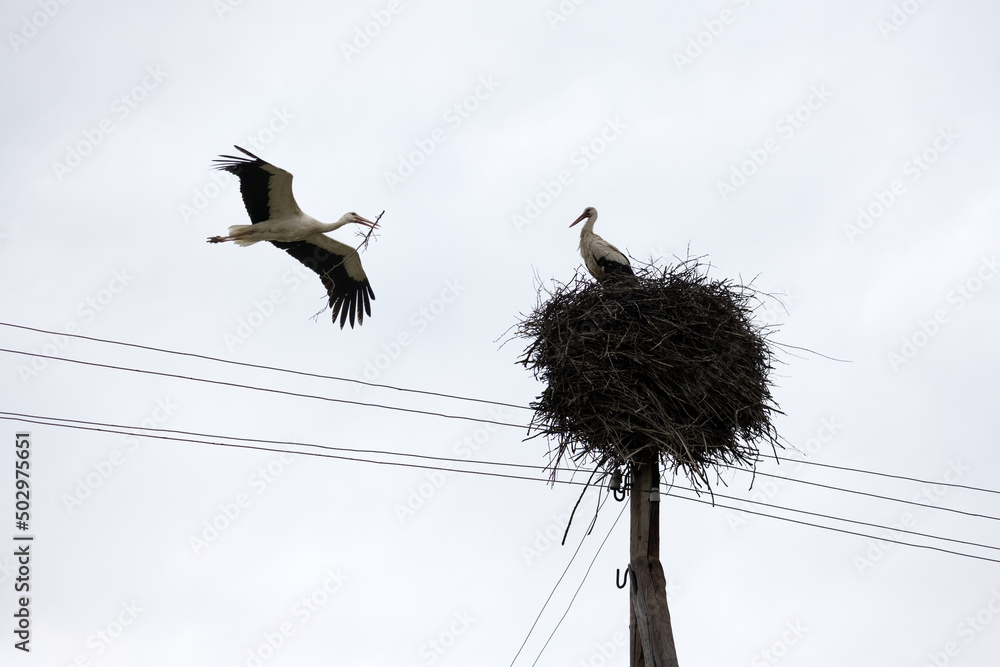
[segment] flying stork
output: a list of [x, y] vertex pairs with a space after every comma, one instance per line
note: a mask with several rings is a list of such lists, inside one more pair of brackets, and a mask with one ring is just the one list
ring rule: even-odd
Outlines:
[[589, 205], [583, 212], [570, 226], [574, 226], [584, 220], [587, 220], [581, 231], [579, 249], [587, 268], [593, 277], [602, 283], [606, 280], [625, 279], [635, 283], [635, 276], [628, 260], [618, 249], [593, 232], [593, 228], [598, 216], [597, 210]]
[[208, 243], [231, 241], [240, 246], [248, 246], [265, 240], [280, 248], [318, 274], [328, 294], [334, 324], [340, 313], [340, 329], [348, 321], [353, 329], [356, 315], [358, 324], [362, 324], [364, 315], [371, 315], [370, 302], [375, 296], [362, 266], [357, 249], [325, 236], [324, 232], [332, 231], [348, 224], [355, 223], [374, 228], [377, 224], [353, 212], [347, 213], [334, 223], [323, 223], [302, 212], [292, 194], [292, 174], [265, 161], [239, 146], [234, 147], [252, 159], [225, 155], [215, 160], [215, 168], [234, 174], [239, 178], [241, 194], [252, 224], [229, 226], [229, 235], [209, 237]]

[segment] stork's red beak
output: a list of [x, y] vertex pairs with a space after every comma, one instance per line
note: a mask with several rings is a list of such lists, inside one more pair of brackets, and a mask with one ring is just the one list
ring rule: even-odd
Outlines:
[[570, 226], [571, 227], [586, 219], [588, 216], [586, 212], [585, 212], [575, 220]]
[[372, 228], [376, 228], [378, 226], [376, 222], [373, 222], [360, 216], [356, 216], [355, 220], [353, 220], [359, 224], [363, 224]]

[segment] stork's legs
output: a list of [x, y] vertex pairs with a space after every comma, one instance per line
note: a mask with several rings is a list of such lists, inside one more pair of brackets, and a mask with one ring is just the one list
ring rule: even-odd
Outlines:
[[216, 236], [207, 238], [209, 243], [219, 243], [229, 241], [234, 241], [253, 234], [258, 230], [252, 225], [236, 225], [229, 227], [229, 236]]

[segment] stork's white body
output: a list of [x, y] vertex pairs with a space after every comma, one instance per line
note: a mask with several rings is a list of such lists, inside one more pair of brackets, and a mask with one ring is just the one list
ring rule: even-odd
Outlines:
[[592, 231], [585, 228], [581, 233], [579, 249], [586, 266], [590, 273], [598, 280], [604, 280], [607, 276], [606, 267], [610, 264], [631, 268], [628, 260], [616, 247]]
[[355, 221], [351, 217], [352, 213], [346, 214], [335, 223], [323, 223], [298, 210], [297, 213], [277, 218], [273, 218], [251, 225], [235, 225], [229, 227], [229, 239], [241, 246], [248, 246], [261, 241], [270, 241], [291, 242], [305, 240], [314, 235], [332, 231]]
[[361, 324], [365, 314], [370, 315], [370, 300], [375, 297], [356, 249], [324, 235], [352, 222], [375, 228], [376, 224], [351, 211], [333, 223], [323, 223], [302, 212], [292, 195], [292, 174], [265, 161], [242, 148], [235, 147], [251, 159], [222, 155], [216, 167], [239, 177], [242, 197], [252, 224], [229, 226], [229, 236], [213, 236], [207, 240], [212, 243], [231, 241], [241, 246], [249, 246], [261, 241], [268, 241], [286, 252], [318, 274], [328, 294], [335, 322], [339, 313], [341, 329], [348, 322]]
[[598, 215], [595, 207], [587, 207], [582, 214], [571, 226], [586, 220], [581, 232], [579, 250], [587, 268], [591, 275], [599, 281], [603, 281], [609, 278], [624, 277], [629, 277], [634, 280], [634, 275], [627, 257], [614, 246], [592, 231]]

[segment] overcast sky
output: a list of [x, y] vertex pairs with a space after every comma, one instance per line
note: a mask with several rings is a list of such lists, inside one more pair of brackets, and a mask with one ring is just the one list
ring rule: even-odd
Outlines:
[[[694, 3], [572, 1], [477, 3], [395, 0], [337, 4], [227, 0], [151, 4], [13, 0], [4, 4], [0, 168], [0, 322], [526, 406], [544, 388], [516, 362], [525, 345], [508, 331], [535, 304], [538, 281], [568, 280], [581, 265], [573, 221], [587, 205], [600, 210], [597, 232], [641, 262], [705, 255], [714, 277], [743, 280], [772, 295], [757, 311], [777, 340], [839, 360], [784, 347], [774, 379], [787, 458], [999, 489], [996, 424], [1000, 285], [999, 6], [986, 0], [781, 3], [741, 0]], [[580, 487], [83, 431], [7, 420], [2, 422], [0, 607], [9, 627], [14, 610], [14, 434], [31, 432], [32, 652], [24, 656], [5, 633], [4, 665], [509, 665], [583, 536], [597, 499], [588, 492], [565, 547], [557, 544]], [[661, 547], [678, 656], [683, 666], [989, 665], [1000, 651], [1000, 564], [663, 497]], [[2, 353], [3, 411], [210, 434], [531, 465], [546, 463], [547, 443], [515, 427], [346, 404]], [[320, 281], [272, 246], [207, 245], [204, 239], [248, 220], [235, 181], [209, 169], [235, 143], [294, 173], [296, 200], [309, 215], [330, 222], [350, 210], [383, 221], [362, 259], [377, 298], [362, 327], [342, 331], [330, 322]], [[796, 482], [724, 472], [718, 491], [741, 500], [718, 502], [751, 510], [750, 500], [1000, 547], [997, 521], [940, 511], [937, 506], [1000, 517], [998, 495], [770, 460], [758, 468]], [[606, 504], [516, 664], [530, 666], [566, 609], [570, 609], [538, 665], [626, 665], [628, 596], [613, 581], [628, 559], [627, 518], [613, 499]], [[3, 349], [524, 425], [530, 412], [246, 368], [1, 327]], [[997, 559], [998, 551], [757, 507], [768, 513]], [[803, 484], [797, 479], [923, 502], [924, 508]], [[569, 602], [606, 537], [579, 595]], [[538, 478], [537, 469], [499, 469]], [[356, 243], [351, 229], [330, 234]]]

